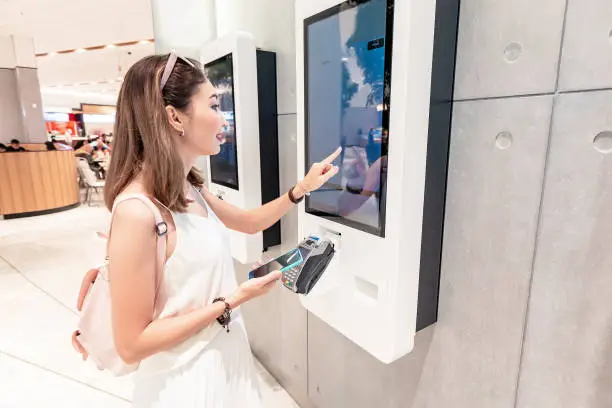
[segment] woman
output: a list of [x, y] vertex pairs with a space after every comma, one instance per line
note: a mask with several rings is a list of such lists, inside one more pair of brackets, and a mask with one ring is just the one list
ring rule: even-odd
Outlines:
[[[230, 252], [227, 228], [246, 233], [262, 231], [277, 222], [304, 195], [318, 188], [337, 173], [338, 169], [330, 163], [340, 154], [340, 149], [321, 163], [314, 165], [309, 174], [288, 193], [258, 209], [242, 210], [218, 199], [205, 188], [201, 176], [193, 166], [199, 156], [219, 153], [224, 120], [220, 113], [215, 88], [206, 78], [197, 62], [178, 57], [173, 53], [168, 56], [150, 56], [139, 61], [127, 72], [118, 98], [113, 156], [107, 177], [105, 192], [106, 207], [114, 209], [108, 248], [115, 345], [125, 363], [141, 362], [135, 377], [134, 407], [237, 407], [261, 407], [251, 353], [239, 306], [253, 298], [266, 294], [281, 276], [279, 271], [237, 286]], [[157, 237], [153, 213], [141, 199], [121, 199], [133, 194], [149, 198], [160, 208], [165, 222], [166, 264], [157, 275], [155, 257]], [[161, 283], [157, 292], [158, 275]]]

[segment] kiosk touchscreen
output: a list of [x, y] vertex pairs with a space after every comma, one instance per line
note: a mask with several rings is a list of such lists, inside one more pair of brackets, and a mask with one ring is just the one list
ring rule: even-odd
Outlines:
[[[236, 33], [206, 44], [201, 53], [201, 60], [208, 78], [218, 91], [219, 111], [226, 121], [220, 140], [220, 152], [208, 158], [208, 172], [209, 187], [212, 193], [238, 207], [252, 209], [273, 200], [279, 196], [279, 171], [276, 84], [276, 58], [274, 53], [258, 50], [251, 35], [246, 33]], [[243, 263], [252, 263], [259, 259], [262, 252], [273, 246], [280, 244], [280, 222], [261, 233], [250, 235], [231, 231], [231, 248], [233, 257]]]
[[226, 122], [222, 135], [223, 140], [218, 154], [210, 157], [210, 170], [212, 183], [236, 190], [239, 190], [239, 186], [235, 121], [233, 67], [233, 59], [232, 54], [228, 54], [215, 61], [208, 63], [205, 68], [208, 79], [213, 83], [217, 90], [218, 94], [219, 110]]
[[[442, 2], [411, 0], [402, 1], [386, 0], [297, 0], [298, 114], [298, 174], [305, 174], [310, 167], [340, 146], [344, 149], [335, 163], [341, 170], [322, 188], [307, 197], [299, 212], [299, 229], [302, 236], [316, 234], [334, 242], [336, 253], [317, 286], [300, 300], [306, 308], [383, 362], [389, 363], [412, 351], [416, 331], [434, 323], [437, 318], [437, 309], [447, 165], [458, 12], [458, 1]], [[445, 22], [436, 28], [436, 20]]]

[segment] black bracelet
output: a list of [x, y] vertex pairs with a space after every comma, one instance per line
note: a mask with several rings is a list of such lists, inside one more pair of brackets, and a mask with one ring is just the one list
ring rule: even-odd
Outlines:
[[288, 195], [290, 201], [294, 204], [299, 204], [304, 198], [304, 196], [303, 196], [298, 199], [297, 200], [293, 194], [293, 190], [297, 187], [297, 184], [289, 190]]
[[218, 297], [213, 300], [213, 304], [217, 302], [222, 302], [225, 304], [225, 308], [223, 314], [217, 318], [218, 323], [229, 333], [229, 325], [231, 321], [231, 316], [232, 310], [228, 302], [222, 297]]

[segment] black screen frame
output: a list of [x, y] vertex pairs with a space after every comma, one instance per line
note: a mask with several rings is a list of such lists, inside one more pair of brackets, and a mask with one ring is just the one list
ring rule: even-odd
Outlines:
[[[309, 104], [309, 85], [308, 52], [309, 48], [308, 33], [309, 28], [312, 24], [369, 2], [370, 0], [348, 0], [344, 2], [304, 19], [303, 31], [304, 51], [303, 49], [304, 61], [304, 143], [305, 175], [310, 170], [309, 161]], [[388, 136], [386, 141], [382, 140], [381, 151], [381, 157], [388, 155], [390, 132], [390, 110], [392, 75], [392, 61], [394, 14], [395, 0], [386, 0], [385, 60], [384, 71], [382, 126], [383, 131], [387, 131]], [[379, 188], [380, 195], [379, 202], [379, 228], [332, 214], [310, 207], [310, 196], [305, 196], [305, 209], [306, 213], [316, 216], [383, 238], [385, 237], [386, 227], [387, 190], [388, 170], [388, 159], [387, 161], [387, 171], [380, 173]], [[328, 183], [327, 187], [337, 187], [332, 183]], [[385, 174], [385, 183], [383, 186], [383, 174]]]
[[240, 192], [239, 162], [238, 164], [238, 145], [237, 141], [238, 135], [238, 131], [235, 97], [235, 86], [234, 75], [235, 77], [233, 58], [233, 51], [223, 56], [205, 64], [204, 67], [205, 72], [207, 72], [208, 68], [220, 62], [227, 60], [230, 67], [231, 73], [232, 106], [232, 108], [234, 115], [234, 139], [236, 144], [235, 149], [234, 159], [236, 163], [236, 181], [235, 185], [222, 180], [215, 180], [215, 177], [213, 173], [212, 156], [209, 158], [210, 166], [211, 182]]

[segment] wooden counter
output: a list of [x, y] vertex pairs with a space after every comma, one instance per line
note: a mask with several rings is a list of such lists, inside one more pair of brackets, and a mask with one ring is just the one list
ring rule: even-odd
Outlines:
[[77, 183], [76, 163], [73, 151], [41, 151], [38, 152], [0, 153], [0, 214], [8, 218], [43, 214], [70, 208], [79, 205], [79, 191]]

